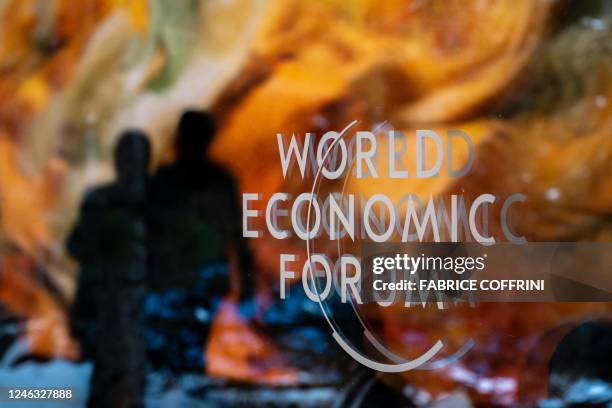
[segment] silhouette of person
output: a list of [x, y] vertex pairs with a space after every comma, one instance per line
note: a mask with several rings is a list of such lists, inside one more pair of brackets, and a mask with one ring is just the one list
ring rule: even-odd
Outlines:
[[83, 358], [93, 358], [94, 364], [88, 407], [142, 407], [145, 382], [146, 357], [144, 304], [147, 291], [147, 174], [150, 152], [149, 142], [143, 133], [131, 130], [122, 134], [116, 146], [114, 158], [117, 179], [112, 183], [92, 189], [86, 194], [80, 210], [80, 217], [68, 240], [68, 249], [79, 262], [81, 268], [75, 300], [71, 312], [71, 326], [73, 335], [81, 341]]
[[[206, 154], [215, 134], [215, 122], [208, 113], [187, 110], [180, 119], [175, 143], [176, 159], [174, 163], [159, 169], [153, 178], [151, 188], [152, 214], [150, 228], [151, 245], [150, 262], [154, 294], [146, 301], [152, 359], [156, 364], [175, 371], [202, 371], [204, 367], [203, 349], [212, 317], [220, 300], [237, 286], [242, 300], [249, 299], [252, 291], [250, 253], [242, 234], [239, 200], [235, 181], [227, 171], [207, 158]], [[233, 264], [239, 276], [230, 272]], [[231, 279], [238, 284], [230, 284]]]
[[548, 393], [551, 400], [556, 400], [557, 406], [608, 407], [612, 404], [612, 367], [612, 322], [608, 316], [596, 319], [585, 321], [570, 330], [559, 343], [549, 362], [549, 370]]

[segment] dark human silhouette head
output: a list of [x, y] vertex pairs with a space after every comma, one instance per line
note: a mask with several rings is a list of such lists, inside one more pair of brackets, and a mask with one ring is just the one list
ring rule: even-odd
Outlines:
[[214, 138], [215, 130], [215, 125], [213, 117], [209, 113], [194, 110], [190, 110], [183, 113], [179, 123], [176, 144], [177, 162], [188, 164], [201, 162], [204, 158], [205, 153]]
[[[612, 379], [612, 367], [610, 363], [612, 359], [612, 323], [609, 318], [601, 318], [581, 323], [566, 334], [564, 338], [560, 341], [549, 362], [549, 395], [567, 401], [571, 390], [576, 388], [576, 384], [581, 381], [610, 383]], [[601, 406], [586, 404], [581, 406]]]
[[150, 144], [146, 135], [142, 132], [138, 130], [126, 130], [120, 137], [116, 145], [114, 158], [117, 177], [117, 184], [125, 186], [134, 186], [142, 184], [146, 177], [150, 156]]

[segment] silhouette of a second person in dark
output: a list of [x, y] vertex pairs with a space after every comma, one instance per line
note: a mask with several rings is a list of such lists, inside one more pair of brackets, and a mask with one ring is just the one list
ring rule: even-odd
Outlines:
[[[232, 290], [234, 294], [238, 288], [242, 300], [249, 299], [253, 288], [251, 277], [251, 258], [245, 240], [242, 236], [240, 202], [235, 181], [229, 173], [207, 157], [207, 151], [215, 134], [215, 122], [208, 113], [187, 110], [181, 117], [176, 136], [176, 162], [157, 170], [151, 185], [150, 262], [154, 292], [147, 301], [147, 312], [149, 324], [148, 339], [153, 364], [176, 372], [191, 371], [202, 372], [205, 366], [203, 351], [211, 321], [219, 301]], [[230, 276], [231, 265], [240, 273]], [[235, 282], [239, 285], [230, 285], [231, 278]]]
[[83, 357], [95, 361], [88, 402], [88, 407], [143, 407], [146, 361], [144, 304], [148, 288], [147, 257], [147, 170], [150, 152], [149, 143], [145, 135], [137, 131], [127, 131], [120, 137], [115, 150], [116, 181], [107, 185], [95, 188], [87, 193], [80, 210], [80, 217], [68, 241], [68, 249], [81, 265], [76, 296], [71, 311], [71, 326], [73, 334], [80, 341]]

